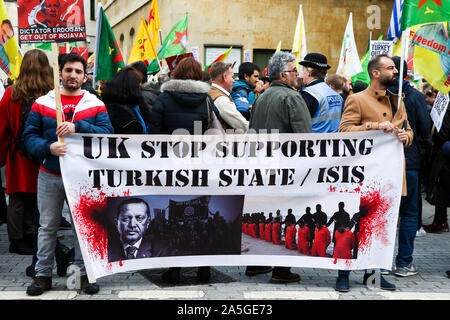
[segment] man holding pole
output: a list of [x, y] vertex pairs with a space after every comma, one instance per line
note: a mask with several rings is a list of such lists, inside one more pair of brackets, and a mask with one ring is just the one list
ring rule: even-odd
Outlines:
[[[350, 132], [376, 130], [382, 130], [388, 134], [394, 134], [404, 147], [409, 147], [413, 139], [413, 132], [407, 121], [407, 115], [404, 103], [401, 100], [399, 105], [399, 96], [386, 89], [397, 84], [398, 71], [393, 60], [387, 55], [379, 55], [370, 60], [368, 66], [368, 71], [371, 81], [369, 87], [363, 91], [348, 97], [345, 104], [344, 110], [339, 128], [339, 132]], [[343, 270], [339, 270], [335, 288], [337, 291], [344, 292], [349, 291], [349, 271]], [[396, 290], [395, 285], [390, 283], [380, 275], [380, 288], [386, 290]], [[403, 172], [403, 184], [402, 195], [406, 195], [406, 179], [405, 172]], [[366, 272], [363, 279], [363, 283], [367, 284], [372, 277], [370, 273]], [[355, 229], [355, 235], [359, 231]]]
[[[25, 144], [30, 153], [40, 159], [40, 168], [38, 180], [38, 207], [40, 214], [38, 241], [37, 262], [35, 268], [35, 276], [33, 282], [27, 289], [27, 294], [33, 296], [39, 295], [52, 287], [52, 273], [57, 232], [59, 228], [65, 197], [64, 187], [60, 171], [59, 158], [67, 154], [67, 146], [61, 138], [72, 133], [99, 133], [108, 134], [114, 132], [104, 104], [93, 95], [86, 91], [81, 89], [82, 84], [87, 81], [86, 62], [81, 56], [71, 53], [64, 56], [61, 61], [59, 75], [62, 82], [61, 95], [62, 122], [57, 121], [57, 112], [58, 90], [52, 90], [48, 94], [37, 99], [33, 105], [27, 120], [24, 135]], [[78, 242], [75, 237], [75, 255], [73, 263], [79, 268], [81, 276], [81, 288], [85, 293], [94, 294], [99, 291], [98, 285], [89, 283], [87, 277]]]

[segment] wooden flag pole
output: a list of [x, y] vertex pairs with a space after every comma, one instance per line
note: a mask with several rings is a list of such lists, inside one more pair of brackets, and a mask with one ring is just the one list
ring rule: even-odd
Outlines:
[[[57, 125], [58, 125], [63, 122], [62, 121], [62, 108], [60, 90], [59, 74], [58, 53], [59, 55], [57, 43], [53, 43], [51, 44], [52, 48], [52, 63], [53, 71], [54, 83], [55, 97], [56, 105]], [[64, 142], [63, 137], [58, 137], [58, 138], [60, 142]]]

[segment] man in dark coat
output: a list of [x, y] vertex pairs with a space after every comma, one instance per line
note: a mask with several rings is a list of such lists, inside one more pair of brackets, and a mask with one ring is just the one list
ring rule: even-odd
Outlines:
[[[272, 82], [268, 90], [263, 93], [255, 102], [251, 113], [250, 128], [257, 131], [262, 130], [278, 130], [279, 133], [312, 133], [311, 117], [304, 101], [298, 92], [294, 89], [297, 83], [298, 71], [296, 67], [295, 57], [291, 54], [280, 51], [272, 56], [269, 62], [269, 77]], [[290, 267], [274, 267], [271, 281], [278, 282], [295, 282], [300, 280], [300, 275], [290, 272]], [[247, 267], [246, 274], [250, 271], [255, 274], [271, 271], [269, 267]]]
[[[406, 164], [407, 195], [402, 197], [399, 214], [400, 220], [398, 247], [398, 253], [395, 260], [396, 266], [395, 275], [404, 277], [414, 275], [419, 272], [412, 262], [413, 258], [414, 239], [416, 235], [418, 222], [419, 210], [420, 184], [419, 175], [421, 163], [421, 157], [420, 146], [422, 141], [428, 140], [431, 132], [431, 122], [430, 117], [427, 111], [426, 102], [424, 95], [410, 85], [408, 81], [404, 81], [406, 77], [407, 64], [404, 60], [404, 72], [402, 78], [399, 74], [399, 81], [403, 81], [403, 91], [405, 95], [404, 101], [409, 123], [414, 133], [414, 138], [411, 145], [404, 149]], [[401, 61], [400, 57], [392, 57], [396, 67], [399, 71]], [[391, 91], [397, 94], [398, 90], [398, 86], [394, 86]]]

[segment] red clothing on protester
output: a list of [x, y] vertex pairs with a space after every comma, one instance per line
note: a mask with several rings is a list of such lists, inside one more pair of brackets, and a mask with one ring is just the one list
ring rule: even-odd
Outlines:
[[331, 236], [329, 231], [328, 228], [327, 228], [323, 226], [319, 231], [317, 227], [315, 230], [315, 235], [314, 242], [312, 248], [312, 253], [311, 251], [312, 256], [327, 257], [332, 257], [326, 253], [326, 250], [331, 241]]
[[335, 258], [346, 259], [352, 259], [352, 250], [356, 244], [356, 240], [354, 234], [349, 230], [347, 230], [343, 233], [341, 233], [337, 231], [336, 230], [335, 235], [336, 245], [335, 245], [333, 257]]
[[37, 193], [37, 185], [39, 168], [39, 164], [31, 161], [24, 157], [15, 150], [14, 143], [14, 137], [17, 137], [21, 120], [21, 113], [22, 107], [20, 103], [11, 100], [11, 87], [6, 89], [0, 104], [0, 168], [6, 164], [6, 193], [11, 194], [19, 192], [32, 193]]
[[260, 223], [259, 226], [259, 233], [260, 239], [265, 240], [265, 225], [264, 223]]
[[277, 245], [280, 244], [282, 244], [281, 237], [281, 228], [280, 223], [277, 222], [276, 224], [275, 222], [272, 228], [272, 242]]
[[268, 223], [265, 227], [265, 241], [268, 242], [272, 242], [272, 224]]
[[311, 253], [311, 249], [309, 245], [309, 243], [311, 236], [310, 230], [306, 224], [303, 228], [299, 227], [298, 232], [298, 252], [306, 255], [310, 255]]
[[296, 250], [297, 249], [297, 245], [295, 241], [297, 232], [295, 225], [292, 225], [287, 228], [285, 242], [285, 247], [292, 250]]

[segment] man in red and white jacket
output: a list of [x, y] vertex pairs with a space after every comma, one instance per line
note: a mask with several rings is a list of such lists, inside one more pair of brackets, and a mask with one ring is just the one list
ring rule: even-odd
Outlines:
[[[52, 287], [52, 271], [56, 240], [56, 232], [59, 228], [65, 197], [65, 192], [60, 170], [59, 158], [67, 154], [67, 145], [57, 139], [73, 133], [99, 133], [108, 134], [114, 132], [104, 104], [94, 95], [81, 89], [82, 84], [87, 81], [86, 62], [81, 56], [72, 53], [64, 56], [60, 64], [60, 78], [62, 82], [61, 98], [63, 113], [63, 121], [57, 126], [56, 113], [56, 102], [54, 90], [36, 100], [32, 107], [26, 122], [26, 127], [24, 131], [24, 139], [26, 147], [31, 154], [40, 159], [40, 167], [38, 179], [38, 207], [40, 214], [38, 241], [37, 262], [35, 268], [35, 276], [33, 282], [27, 289], [27, 294], [33, 296], [39, 295]], [[75, 251], [74, 264], [79, 267], [81, 276], [81, 288], [85, 293], [92, 294], [99, 292], [98, 284], [90, 284], [87, 279], [86, 272], [78, 242], [75, 236]]]

